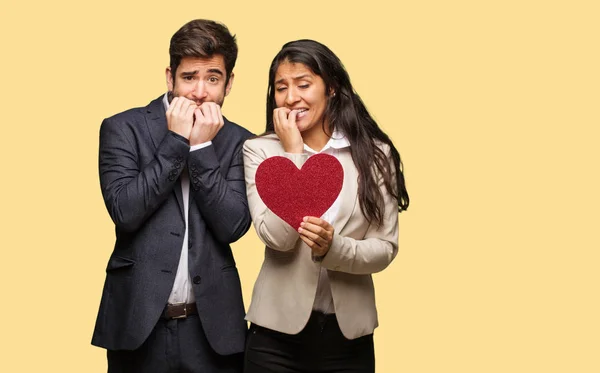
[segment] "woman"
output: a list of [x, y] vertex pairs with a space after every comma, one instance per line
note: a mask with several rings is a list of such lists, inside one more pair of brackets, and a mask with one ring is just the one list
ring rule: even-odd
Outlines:
[[[398, 241], [398, 212], [408, 208], [409, 200], [405, 187], [400, 157], [389, 137], [379, 128], [352, 87], [349, 77], [340, 60], [326, 46], [311, 40], [298, 40], [284, 45], [271, 63], [267, 96], [267, 134], [247, 141], [244, 146], [245, 177], [250, 210], [256, 232], [266, 245], [264, 262], [254, 288], [251, 304], [246, 319], [252, 322], [246, 348], [244, 372], [374, 372], [373, 332], [378, 323], [371, 274], [385, 269], [396, 256]], [[322, 217], [305, 217], [298, 231], [286, 223], [266, 207], [258, 194], [255, 182], [256, 170], [262, 161], [273, 156], [285, 156], [300, 168], [309, 157], [317, 153], [326, 153], [337, 157], [344, 170], [343, 187], [336, 201]]]

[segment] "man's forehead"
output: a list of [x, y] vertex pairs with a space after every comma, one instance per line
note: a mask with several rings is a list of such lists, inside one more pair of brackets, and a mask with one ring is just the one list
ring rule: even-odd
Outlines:
[[203, 72], [211, 72], [224, 74], [225, 68], [223, 57], [220, 55], [215, 55], [209, 58], [189, 57], [184, 57], [181, 61], [178, 69], [181, 73], [190, 74], [197, 74]]

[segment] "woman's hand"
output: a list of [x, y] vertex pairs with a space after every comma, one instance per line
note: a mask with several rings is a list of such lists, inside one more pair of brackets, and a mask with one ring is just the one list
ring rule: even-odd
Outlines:
[[300, 237], [311, 249], [316, 256], [324, 256], [329, 250], [333, 241], [334, 231], [333, 226], [323, 219], [315, 217], [304, 217], [303, 221], [298, 231], [300, 233]]
[[297, 110], [291, 110], [284, 107], [274, 109], [273, 114], [273, 122], [275, 131], [286, 153], [302, 153], [304, 149], [302, 137], [296, 123]]

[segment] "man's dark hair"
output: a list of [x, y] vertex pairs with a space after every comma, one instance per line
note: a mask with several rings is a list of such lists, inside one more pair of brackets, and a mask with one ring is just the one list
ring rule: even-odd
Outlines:
[[184, 25], [172, 36], [169, 49], [171, 73], [175, 78], [177, 68], [184, 57], [210, 58], [217, 53], [223, 55], [226, 71], [226, 85], [230, 77], [236, 62], [238, 50], [236, 42], [235, 35], [231, 35], [227, 27], [220, 23], [211, 20], [197, 19], [189, 22]]

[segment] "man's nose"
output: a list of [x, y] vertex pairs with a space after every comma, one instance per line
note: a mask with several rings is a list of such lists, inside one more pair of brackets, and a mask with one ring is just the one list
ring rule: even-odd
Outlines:
[[206, 87], [204, 81], [199, 80], [201, 81], [198, 81], [192, 93], [195, 98], [200, 99], [204, 98], [207, 96], [207, 92]]

